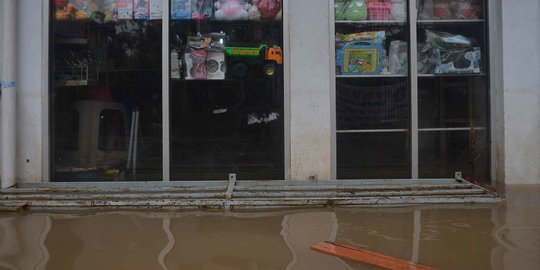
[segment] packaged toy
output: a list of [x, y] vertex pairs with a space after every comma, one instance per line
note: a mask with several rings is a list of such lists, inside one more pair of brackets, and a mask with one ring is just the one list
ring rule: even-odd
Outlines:
[[408, 50], [407, 41], [395, 40], [390, 42], [389, 57], [389, 73], [394, 74], [406, 75], [408, 71]]
[[190, 19], [191, 19], [191, 0], [171, 0], [171, 19], [175, 20]]
[[380, 73], [382, 69], [382, 60], [383, 50], [381, 42], [360, 41], [346, 42], [343, 47], [336, 53], [336, 64], [341, 67], [341, 74], [346, 75], [375, 75]]
[[405, 0], [392, 0], [390, 1], [391, 5], [390, 13], [393, 20], [403, 22], [407, 20], [407, 5]]
[[266, 20], [271, 20], [276, 19], [276, 17], [281, 11], [281, 0], [253, 0], [252, 2], [253, 6], [256, 6], [261, 16], [261, 19]]
[[192, 13], [191, 15], [192, 19], [202, 19], [211, 18], [212, 16], [213, 4], [213, 0], [192, 0], [191, 7]]
[[215, 13], [215, 18], [218, 20], [244, 20], [248, 19], [248, 11], [250, 8], [252, 6], [245, 1], [241, 0], [219, 0], [214, 3]]
[[149, 0], [135, 0], [135, 5], [133, 9], [134, 13], [134, 19], [149, 19], [150, 15], [150, 11]]

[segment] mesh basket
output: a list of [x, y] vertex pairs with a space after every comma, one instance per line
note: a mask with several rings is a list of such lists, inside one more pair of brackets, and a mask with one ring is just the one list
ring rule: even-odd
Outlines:
[[368, 10], [368, 19], [371, 20], [378, 20], [383, 21], [390, 20], [390, 15], [391, 3], [375, 2], [369, 2], [368, 4], [367, 2]]

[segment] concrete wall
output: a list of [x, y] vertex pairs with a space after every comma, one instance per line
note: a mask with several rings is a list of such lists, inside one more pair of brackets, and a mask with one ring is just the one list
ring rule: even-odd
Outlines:
[[504, 96], [505, 180], [508, 184], [540, 183], [540, 48], [540, 0], [503, 0], [502, 4], [503, 32], [503, 62]]

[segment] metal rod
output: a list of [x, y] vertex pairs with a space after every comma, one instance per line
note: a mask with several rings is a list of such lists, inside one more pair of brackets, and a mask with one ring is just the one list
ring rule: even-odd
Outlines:
[[16, 25], [17, 3], [20, 1], [3, 1], [2, 27], [2, 54], [1, 95], [1, 141], [0, 148], [2, 152], [0, 156], [1, 162], [1, 188], [7, 188], [14, 187], [16, 183], [16, 124], [16, 80], [17, 76], [16, 57], [17, 52], [16, 47]]
[[133, 153], [133, 177], [136, 177], [137, 165], [137, 159], [138, 143], [139, 123], [139, 110], [135, 111], [135, 123], [134, 134]]
[[410, 65], [410, 71], [411, 107], [411, 158], [411, 177], [416, 180], [419, 176], [419, 153], [418, 148], [419, 144], [418, 139], [418, 83], [417, 60], [417, 29], [416, 25], [417, 19], [417, 12], [416, 3], [413, 1], [409, 1], [408, 8], [409, 6], [409, 24], [410, 38], [409, 42], [410, 55], [409, 59]]
[[406, 129], [375, 129], [371, 130], [337, 130], [337, 133], [382, 133], [401, 132], [407, 132], [410, 130]]
[[169, 0], [162, 0], [162, 73], [162, 144], [162, 167], [163, 181], [166, 182], [170, 181], [170, 115], [169, 101], [170, 97], [169, 92], [169, 74], [170, 70], [169, 57], [170, 50], [169, 37], [169, 19], [170, 11]]
[[127, 170], [129, 170], [131, 167], [131, 161], [133, 150], [134, 133], [135, 125], [135, 111], [132, 111], [131, 121], [130, 130], [128, 150], [127, 166]]

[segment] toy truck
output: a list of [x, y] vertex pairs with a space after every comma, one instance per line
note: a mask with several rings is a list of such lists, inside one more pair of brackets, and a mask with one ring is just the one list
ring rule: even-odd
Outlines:
[[262, 75], [269, 78], [275, 76], [277, 65], [282, 65], [283, 63], [282, 49], [276, 46], [272, 47], [267, 47], [269, 46], [264, 44], [257, 47], [225, 47], [225, 53], [227, 57], [227, 74], [234, 78], [259, 77]]

